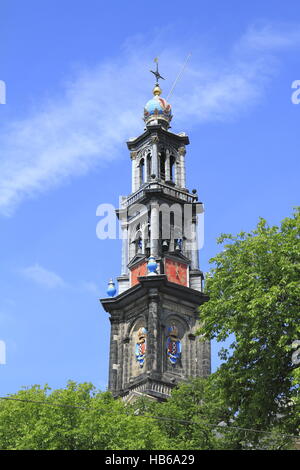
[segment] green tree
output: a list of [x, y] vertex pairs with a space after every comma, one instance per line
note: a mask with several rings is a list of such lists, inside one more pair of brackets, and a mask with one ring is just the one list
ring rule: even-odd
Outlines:
[[7, 400], [0, 400], [0, 450], [34, 449], [41, 450], [65, 450], [94, 449], [109, 450], [156, 449], [167, 449], [169, 444], [168, 439], [162, 435], [156, 421], [151, 418], [134, 415], [134, 410], [125, 406], [121, 400], [115, 400], [109, 392], [97, 392], [93, 386], [87, 383], [79, 384], [70, 381], [66, 388], [52, 391], [47, 386], [43, 388], [36, 386], [29, 389], [19, 391], [16, 395], [9, 395]]
[[[217, 243], [224, 245], [224, 249], [210, 261], [214, 264], [206, 280], [206, 292], [211, 299], [200, 308], [200, 315], [202, 326], [199, 333], [203, 338], [224, 341], [232, 334], [234, 339], [230, 347], [221, 351], [221, 358], [225, 361], [214, 376], [215, 391], [218, 395], [218, 401], [224, 403], [231, 415], [227, 424], [234, 422], [236, 426], [261, 430], [271, 429], [275, 432], [279, 429], [288, 433], [298, 434], [300, 425], [299, 388], [299, 373], [292, 361], [291, 344], [300, 337], [300, 213], [298, 208], [292, 216], [283, 220], [280, 226], [270, 227], [264, 219], [260, 219], [256, 229], [249, 233], [242, 232], [236, 236], [222, 234]], [[256, 447], [262, 440], [259, 433], [244, 433], [248, 436], [243, 439], [242, 433], [236, 432], [236, 448], [251, 444]]]
[[134, 406], [142, 415], [149, 416], [155, 416], [161, 432], [161, 436], [165, 436], [169, 444], [169, 449], [178, 450], [205, 450], [220, 449], [224, 448], [224, 440], [220, 434], [218, 425], [222, 420], [226, 414], [226, 410], [213, 400], [210, 388], [210, 379], [198, 378], [194, 378], [189, 381], [181, 383], [174, 389], [170, 398], [165, 402], [159, 403], [143, 399], [135, 403]]

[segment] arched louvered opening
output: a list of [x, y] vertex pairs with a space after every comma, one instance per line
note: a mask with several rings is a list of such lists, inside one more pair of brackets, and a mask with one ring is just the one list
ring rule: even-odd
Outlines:
[[163, 180], [167, 179], [166, 178], [166, 155], [164, 151], [161, 151], [160, 154], [160, 178]]
[[141, 186], [145, 181], [144, 182], [145, 178], [145, 162], [143, 158], [140, 160], [139, 167], [139, 180]]
[[173, 182], [175, 182], [175, 160], [174, 156], [171, 155], [170, 158], [170, 180]]
[[147, 177], [146, 181], [150, 181], [151, 177], [151, 155], [149, 152], [146, 158], [147, 175]]
[[143, 243], [142, 236], [142, 232], [139, 230], [136, 234], [134, 242], [135, 244], [135, 254], [142, 253]]

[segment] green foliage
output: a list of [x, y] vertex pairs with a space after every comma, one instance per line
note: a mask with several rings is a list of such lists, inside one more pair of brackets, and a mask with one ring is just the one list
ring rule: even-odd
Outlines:
[[[279, 227], [269, 227], [264, 219], [260, 219], [256, 229], [250, 233], [241, 233], [237, 236], [222, 235], [218, 242], [224, 245], [224, 250], [211, 260], [214, 265], [207, 279], [206, 290], [211, 299], [200, 308], [200, 317], [203, 323], [199, 333], [204, 338], [222, 341], [232, 334], [235, 338], [230, 347], [222, 351], [222, 357], [225, 361], [215, 375], [214, 379], [218, 385], [219, 397], [231, 409], [232, 417], [237, 425], [259, 429], [267, 429], [275, 426], [294, 434], [299, 433], [300, 420], [299, 409], [294, 405], [299, 399], [299, 373], [292, 361], [291, 343], [300, 337], [300, 213], [298, 208], [291, 218], [284, 219]], [[252, 441], [255, 446], [259, 440], [258, 435], [253, 436]]]
[[211, 400], [211, 396], [209, 388], [209, 380], [201, 378], [197, 378], [185, 383], [181, 383], [178, 387], [173, 390], [171, 398], [162, 403], [157, 403], [149, 402], [147, 407], [142, 408], [139, 403], [134, 405], [145, 414], [157, 417], [157, 422], [161, 432], [161, 436], [166, 436], [169, 442], [169, 449], [178, 450], [194, 450], [198, 449], [203, 450], [219, 449], [223, 448], [223, 443], [218, 434], [218, 428], [214, 425], [220, 421], [222, 414], [216, 403]]
[[0, 450], [38, 449], [54, 450], [105, 449], [121, 450], [140, 449], [162, 449], [167, 448], [167, 440], [161, 435], [155, 420], [134, 415], [134, 410], [127, 408], [121, 400], [115, 400], [109, 392], [96, 392], [93, 386], [87, 383], [79, 384], [70, 381], [65, 389], [56, 390], [51, 393], [48, 387], [41, 388], [36, 386], [26, 390], [22, 390], [9, 397], [25, 401], [9, 400], [0, 400]]

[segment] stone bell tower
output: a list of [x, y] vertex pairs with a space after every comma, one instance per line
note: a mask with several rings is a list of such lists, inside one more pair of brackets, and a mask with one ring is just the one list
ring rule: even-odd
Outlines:
[[108, 290], [109, 298], [101, 299], [102, 306], [110, 315], [111, 329], [109, 375], [109, 389], [116, 397], [121, 396], [128, 400], [133, 396], [143, 394], [162, 400], [170, 396], [172, 388], [179, 382], [194, 377], [207, 377], [210, 373], [210, 342], [201, 342], [196, 333], [200, 321], [198, 307], [209, 298], [202, 293], [203, 275], [199, 267], [197, 231], [197, 214], [203, 213], [203, 204], [199, 202], [196, 190], [190, 193], [186, 186], [185, 166], [186, 148], [190, 140], [185, 133], [170, 133], [171, 107], [161, 95], [158, 79], [161, 78], [156, 68], [156, 82], [152, 97], [144, 108], [145, 129], [141, 135], [127, 142], [132, 164], [132, 190], [130, 195], [122, 200], [117, 213], [122, 231], [122, 269], [118, 281], [118, 295], [111, 280]]

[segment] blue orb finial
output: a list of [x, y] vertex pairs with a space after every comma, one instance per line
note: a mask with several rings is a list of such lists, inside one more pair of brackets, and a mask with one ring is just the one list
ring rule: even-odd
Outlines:
[[149, 274], [147, 275], [154, 275], [158, 274], [156, 272], [157, 266], [158, 266], [154, 256], [152, 254], [149, 258], [147, 265]]
[[144, 120], [147, 125], [160, 123], [163, 127], [170, 128], [170, 122], [172, 118], [172, 112], [171, 105], [164, 98], [160, 96], [162, 91], [157, 82], [153, 90], [153, 96], [146, 104], [144, 108]]
[[115, 284], [114, 283], [112, 279], [111, 278], [108, 284], [107, 292], [108, 296], [113, 297], [115, 296], [116, 292]]

